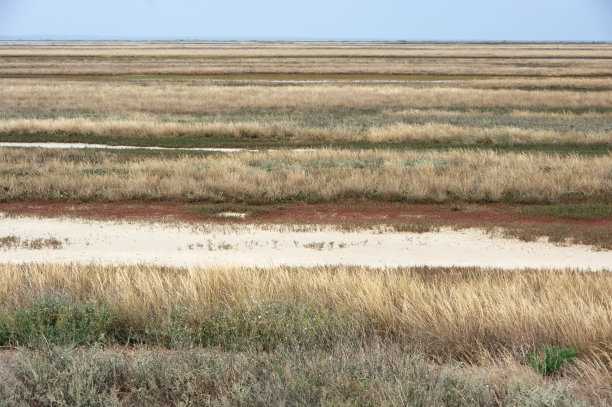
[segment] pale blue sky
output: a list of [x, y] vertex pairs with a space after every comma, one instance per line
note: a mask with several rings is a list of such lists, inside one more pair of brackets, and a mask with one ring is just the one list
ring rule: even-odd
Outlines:
[[69, 36], [94, 39], [113, 38], [185, 38], [238, 38], [351, 39], [459, 40], [557, 40], [580, 41], [612, 41], [612, 0], [425, 0], [421, 1], [379, 0], [374, 1], [352, 0], [274, 0], [260, 1], [238, 0], [214, 1], [178, 0], [0, 0], [0, 37], [48, 38]]

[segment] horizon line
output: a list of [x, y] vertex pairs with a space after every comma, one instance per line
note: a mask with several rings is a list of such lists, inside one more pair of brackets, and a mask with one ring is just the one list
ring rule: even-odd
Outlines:
[[263, 36], [255, 37], [240, 36], [200, 37], [177, 37], [167, 36], [163, 37], [145, 36], [92, 36], [70, 35], [0, 35], [0, 41], [5, 42], [110, 42], [122, 41], [127, 42], [242, 42], [360, 42], [403, 43], [513, 43], [517, 44], [524, 43], [599, 43], [603, 44], [612, 43], [612, 40], [565, 40], [543, 39], [526, 40], [502, 39], [416, 39], [394, 38], [341, 38], [297, 37], [267, 37]]

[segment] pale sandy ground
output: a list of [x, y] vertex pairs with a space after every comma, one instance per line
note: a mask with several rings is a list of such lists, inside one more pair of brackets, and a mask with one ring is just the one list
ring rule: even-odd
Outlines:
[[[412, 84], [427, 83], [440, 83], [463, 82], [467, 82], [468, 80], [457, 79], [449, 80], [414, 80], [406, 79], [402, 80], [380, 79], [333, 79], [311, 80], [282, 80], [260, 79], [237, 80], [235, 79], [202, 79], [198, 81], [223, 82], [248, 83], [256, 82], [260, 83], [300, 84], [336, 83], [383, 83], [387, 84], [398, 83], [408, 83]], [[154, 81], [158, 79], [150, 79]]]
[[530, 242], [493, 237], [482, 231], [473, 229], [454, 231], [447, 229], [437, 232], [419, 234], [413, 233], [381, 233], [375, 230], [345, 232], [326, 227], [318, 231], [298, 231], [279, 226], [259, 226], [205, 225], [200, 227], [184, 224], [137, 223], [98, 221], [64, 218], [10, 217], [0, 216], [0, 238], [11, 235], [24, 239], [48, 238], [69, 239], [62, 249], [0, 249], [0, 263], [45, 262], [97, 262], [105, 264], [149, 263], [158, 265], [181, 266], [225, 265], [256, 266], [298, 265], [303, 266], [328, 265], [355, 265], [383, 267], [427, 265], [432, 266], [468, 266], [514, 268], [577, 268], [587, 270], [612, 269], [612, 251], [597, 251], [585, 245], [559, 246], [542, 241]]
[[239, 148], [177, 148], [146, 146], [105, 145], [101, 144], [75, 143], [34, 142], [0, 142], [0, 147], [40, 148], [57, 149], [83, 149], [87, 148], [96, 149], [122, 150], [129, 149], [158, 150], [167, 150], [174, 151], [178, 150], [193, 151], [228, 152], [253, 151], [259, 151], [257, 150], [250, 150]]

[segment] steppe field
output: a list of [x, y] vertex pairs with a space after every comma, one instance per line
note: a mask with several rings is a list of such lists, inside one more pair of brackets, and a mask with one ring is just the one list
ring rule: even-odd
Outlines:
[[582, 406], [612, 406], [612, 43], [177, 42], [0, 42], [0, 406], [131, 405]]

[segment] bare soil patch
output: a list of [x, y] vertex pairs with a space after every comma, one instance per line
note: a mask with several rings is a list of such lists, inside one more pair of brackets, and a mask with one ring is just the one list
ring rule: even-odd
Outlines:
[[[229, 221], [233, 223], [290, 224], [324, 224], [344, 226], [369, 227], [375, 225], [390, 225], [403, 223], [418, 224], [434, 223], [438, 225], [474, 227], [487, 225], [520, 224], [545, 225], [554, 224], [591, 227], [612, 227], [612, 218], [605, 216], [576, 219], [520, 214], [522, 208], [529, 208], [529, 205], [483, 204], [457, 204], [351, 203], [345, 205], [296, 203], [280, 205], [261, 205], [260, 210], [250, 214], [248, 210], [240, 211], [241, 204], [194, 204], [175, 202], [116, 202], [88, 202], [31, 200], [26, 202], [14, 201], [0, 203], [0, 212], [15, 215], [34, 215], [44, 217], [70, 216], [79, 218], [154, 221], [200, 221], [225, 223]], [[225, 212], [232, 213], [248, 213], [245, 217], [217, 216]], [[195, 206], [215, 208], [210, 213], [194, 211]]]
[[[462, 229], [479, 229], [530, 242], [543, 238], [555, 243], [578, 243], [590, 245], [598, 249], [612, 249], [612, 217], [596, 214], [591, 217], [573, 218], [544, 215], [523, 214], [536, 207], [527, 205], [479, 204], [421, 204], [387, 203], [372, 205], [357, 202], [346, 205], [302, 204], [252, 206], [239, 204], [218, 204], [166, 202], [116, 202], [16, 201], [0, 203], [0, 213], [10, 216], [34, 216], [46, 218], [68, 217], [97, 220], [132, 221], [147, 223], [206, 225], [218, 225], [243, 227], [249, 225], [268, 226], [313, 227], [326, 226], [345, 231], [371, 230], [382, 227], [389, 231], [420, 233], [435, 231], [441, 228]], [[240, 214], [240, 216], [222, 216], [227, 213]]]
[[383, 228], [344, 230], [331, 226], [293, 227], [265, 224], [192, 224], [178, 222], [171, 224], [132, 221], [128, 222], [73, 219], [69, 218], [3, 217], [0, 221], [0, 234], [9, 232], [19, 239], [30, 240], [52, 235], [72, 243], [67, 246], [56, 249], [31, 250], [17, 246], [0, 252], [0, 262], [23, 263], [94, 263], [115, 265], [128, 264], [150, 264], [183, 267], [213, 266], [220, 267], [231, 265], [246, 267], [295, 266], [331, 266], [340, 265], [373, 267], [378, 268], [420, 266], [504, 268], [510, 269], [525, 268], [600, 270], [608, 268], [612, 262], [612, 251], [594, 251], [592, 246], [578, 245], [559, 246], [542, 240], [527, 242], [495, 236], [474, 228], [455, 230], [447, 228], [421, 233], [387, 230]]

